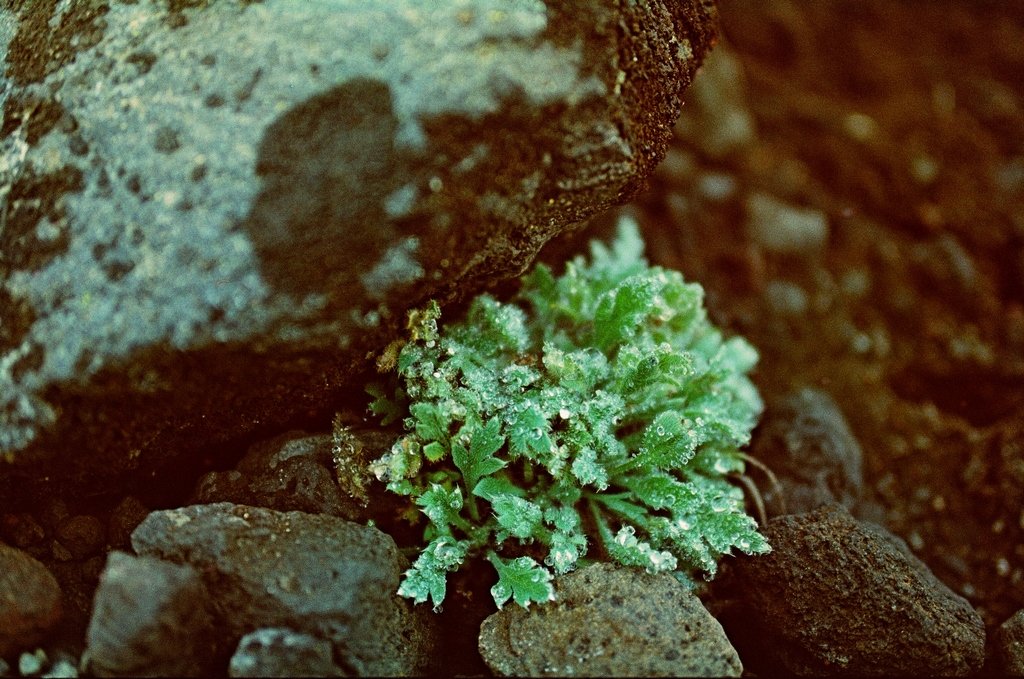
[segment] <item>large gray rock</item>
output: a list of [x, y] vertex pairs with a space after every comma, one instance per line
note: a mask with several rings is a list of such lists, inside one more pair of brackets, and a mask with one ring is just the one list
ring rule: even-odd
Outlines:
[[171, 456], [207, 452], [298, 419], [328, 413], [353, 388], [345, 382], [398, 334], [406, 311], [434, 297], [444, 304], [522, 271], [548, 239], [633, 194], [663, 155], [684, 90], [713, 38], [714, 7], [710, 0], [653, 0], [636, 4], [601, 0], [462, 0], [454, 2], [331, 0], [44, 2], [6, 3], [0, 11], [0, 109], [0, 215], [0, 454], [16, 464], [0, 472], [0, 497], [22, 489], [53, 492], [55, 483], [91, 493], [172, 465]]
[[498, 675], [527, 676], [740, 676], [744, 668], [719, 623], [711, 616], [698, 599], [669, 574], [652, 574], [601, 562], [556, 579], [556, 601], [529, 610], [511, 605], [485, 619], [480, 631], [479, 647], [486, 664]]
[[832, 504], [805, 514], [780, 516], [768, 522], [763, 533], [773, 549], [769, 555], [737, 558], [719, 585], [741, 603], [722, 623], [744, 657], [758, 675], [839, 676], [967, 676], [981, 669], [985, 653], [985, 624], [970, 603], [949, 589], [900, 540], [879, 527], [855, 520], [841, 505]]
[[262, 628], [282, 627], [330, 641], [337, 659], [357, 675], [386, 676], [423, 673], [432, 651], [434, 621], [427, 607], [416, 607], [396, 595], [401, 575], [408, 565], [391, 538], [378, 530], [333, 517], [220, 503], [153, 512], [132, 534], [132, 545], [140, 555], [153, 556], [174, 562], [190, 564], [203, 574], [224, 642], [233, 646], [247, 633]]

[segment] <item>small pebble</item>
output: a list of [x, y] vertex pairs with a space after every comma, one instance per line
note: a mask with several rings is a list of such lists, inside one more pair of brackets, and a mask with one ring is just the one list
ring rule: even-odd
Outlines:
[[818, 210], [802, 208], [786, 204], [767, 194], [756, 193], [749, 196], [746, 202], [748, 231], [753, 240], [769, 251], [787, 254], [803, 254], [821, 249], [828, 241], [829, 227], [826, 215]]

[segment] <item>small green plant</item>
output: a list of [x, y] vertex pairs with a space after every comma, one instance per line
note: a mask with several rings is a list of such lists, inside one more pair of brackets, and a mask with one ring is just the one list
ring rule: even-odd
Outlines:
[[372, 410], [387, 423], [402, 420], [405, 432], [372, 469], [391, 491], [406, 496], [427, 518], [424, 548], [404, 577], [399, 594], [439, 606], [445, 597], [447, 574], [475, 555], [486, 556], [499, 575], [491, 592], [499, 608], [511, 598], [522, 606], [553, 599], [552, 576], [573, 570], [595, 539], [604, 555], [626, 565], [673, 572], [686, 583], [700, 570], [712, 577], [719, 557], [735, 548], [749, 554], [769, 551], [752, 518], [744, 512], [742, 492], [725, 478], [745, 469], [740, 447], [746, 444], [763, 404], [746, 374], [757, 361], [756, 351], [740, 337], [726, 340], [707, 320], [701, 286], [684, 282], [680, 273], [646, 265], [636, 225], [625, 221], [611, 249], [595, 242], [590, 263], [578, 256], [558, 279], [542, 264], [524, 278], [518, 296], [507, 305], [484, 293], [473, 301], [464, 320], [437, 327], [441, 312], [435, 303], [410, 316], [410, 337], [396, 358], [398, 381], [389, 387], [371, 384]]

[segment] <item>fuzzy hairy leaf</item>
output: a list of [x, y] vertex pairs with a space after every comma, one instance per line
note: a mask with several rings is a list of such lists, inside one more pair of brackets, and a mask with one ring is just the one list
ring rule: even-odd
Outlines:
[[532, 602], [542, 603], [554, 600], [554, 588], [551, 582], [552, 576], [549, 571], [530, 557], [521, 557], [505, 561], [492, 552], [487, 556], [498, 572], [499, 580], [491, 589], [491, 593], [497, 606], [501, 608], [510, 598], [527, 609]]
[[461, 443], [453, 443], [452, 448], [452, 457], [455, 464], [462, 473], [467, 488], [472, 492], [476, 487], [480, 479], [501, 469], [508, 463], [493, 456], [504, 445], [504, 439], [500, 434], [500, 422], [496, 419], [491, 419], [487, 424], [473, 428], [468, 451]]
[[424, 603], [429, 597], [436, 608], [442, 603], [446, 594], [446, 573], [458, 569], [466, 556], [470, 544], [466, 541], [458, 541], [448, 536], [443, 536], [433, 540], [421, 553], [411, 568], [405, 572], [404, 577], [398, 591], [399, 595], [411, 598], [417, 603]]

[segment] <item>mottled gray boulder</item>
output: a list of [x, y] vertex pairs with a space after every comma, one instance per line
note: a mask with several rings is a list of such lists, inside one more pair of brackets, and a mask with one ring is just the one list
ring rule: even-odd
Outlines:
[[523, 271], [546, 240], [635, 193], [663, 154], [684, 90], [713, 38], [714, 6], [709, 0], [654, 0], [637, 4], [601, 0], [461, 0], [457, 2], [318, 0], [7, 3], [0, 10], [0, 203], [0, 453], [15, 464], [0, 472], [0, 496], [62, 484], [79, 491], [107, 490], [128, 478], [150, 478], [175, 460], [329, 412], [354, 389], [346, 381], [397, 335], [407, 310], [435, 297], [444, 304]]
[[327, 641], [285, 628], [264, 628], [244, 635], [229, 662], [228, 675], [234, 677], [320, 677], [347, 676], [343, 669], [334, 664], [331, 644]]
[[340, 663], [359, 675], [383, 676], [413, 674], [424, 671], [432, 651], [434, 621], [427, 607], [414, 608], [410, 602], [397, 596], [400, 575], [409, 566], [391, 538], [378, 530], [333, 517], [221, 503], [154, 512], [134, 531], [131, 542], [139, 554], [192, 565], [203, 574], [223, 638], [233, 646], [247, 633], [265, 627], [284, 627], [330, 641]]
[[949, 589], [900, 540], [876, 525], [856, 521], [841, 505], [832, 504], [805, 514], [780, 516], [769, 521], [763, 533], [773, 549], [769, 555], [735, 558], [715, 592], [729, 591], [739, 599], [738, 609], [720, 619], [753, 672], [768, 675], [783, 673], [806, 676], [967, 676], [981, 669], [984, 660], [985, 632], [983, 621], [970, 603]]
[[600, 562], [556, 580], [556, 602], [526, 609], [512, 605], [488, 617], [481, 626], [479, 649], [490, 669], [501, 676], [741, 676], [742, 668], [738, 655], [726, 637], [720, 624], [711, 616], [698, 599], [669, 574], [653, 574]]
[[778, 478], [782, 495], [769, 483], [762, 488], [767, 505], [773, 514], [807, 512], [835, 501], [854, 511], [863, 493], [863, 456], [859, 443], [851, 431], [839, 406], [827, 393], [809, 388], [804, 388], [770, 404], [754, 438], [752, 449], [753, 456], [768, 466]]
[[179, 565], [148, 557], [135, 557], [122, 552], [113, 552], [109, 556], [98, 587], [86, 636], [84, 663], [91, 675], [102, 676], [207, 676], [216, 669], [214, 664], [218, 651], [218, 640], [209, 608], [207, 591], [197, 571], [188, 565]]

